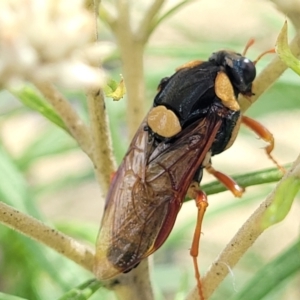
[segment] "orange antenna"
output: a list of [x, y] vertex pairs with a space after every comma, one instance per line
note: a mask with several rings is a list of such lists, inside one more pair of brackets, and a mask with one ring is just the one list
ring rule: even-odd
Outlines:
[[270, 53], [274, 53], [272, 54], [276, 53], [275, 50], [275, 48], [268, 50], [259, 55], [256, 60], [253, 61], [254, 65], [255, 64], [265, 55]]
[[242, 51], [242, 56], [245, 56], [246, 54], [246, 53], [250, 47], [254, 44], [255, 41], [252, 37], [247, 43], [243, 52]]

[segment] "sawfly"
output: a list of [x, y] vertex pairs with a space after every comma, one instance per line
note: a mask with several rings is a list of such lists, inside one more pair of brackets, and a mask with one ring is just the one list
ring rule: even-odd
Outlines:
[[244, 56], [249, 44], [242, 55], [231, 51], [223, 50], [213, 53], [207, 61], [192, 61], [178, 68], [174, 74], [161, 80], [153, 105], [138, 129], [122, 162], [112, 180], [106, 200], [105, 209], [96, 247], [95, 272], [98, 279], [105, 280], [112, 278], [121, 273], [128, 272], [142, 260], [160, 248], [170, 234], [186, 194], [195, 199], [198, 210], [198, 218], [191, 251], [194, 262], [200, 297], [203, 299], [197, 263], [198, 249], [202, 220], [207, 204], [206, 196], [199, 188], [204, 168], [213, 175], [237, 196], [241, 196], [244, 190], [228, 176], [214, 169], [211, 164], [211, 158], [229, 148], [235, 141], [241, 122], [251, 128], [270, 145], [266, 148], [269, 157], [274, 145], [273, 135], [257, 122], [241, 114], [238, 95], [252, 96], [252, 84], [256, 76], [255, 63]]

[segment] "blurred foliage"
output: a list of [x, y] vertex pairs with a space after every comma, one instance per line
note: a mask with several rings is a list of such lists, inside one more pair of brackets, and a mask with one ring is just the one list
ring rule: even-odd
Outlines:
[[277, 223], [281, 221], [286, 217], [290, 210], [294, 200], [299, 191], [300, 187], [300, 179], [296, 176], [292, 176], [288, 178], [281, 181], [277, 188], [273, 202], [267, 210], [262, 221], [262, 227], [266, 228]]
[[300, 75], [300, 61], [294, 56], [289, 47], [288, 42], [288, 28], [287, 21], [286, 21], [277, 39], [276, 46], [276, 51], [281, 60], [290, 68], [299, 75]]
[[[98, 230], [98, 223], [88, 224], [84, 222], [68, 220], [57, 222], [48, 219], [41, 213], [41, 200], [45, 195], [49, 199], [56, 196], [59, 191], [72, 189], [95, 181], [91, 166], [77, 173], [61, 171], [60, 176], [49, 180], [45, 183], [31, 180], [32, 173], [37, 163], [47, 159], [54, 162], [57, 157], [68, 159], [68, 155], [81, 152], [70, 136], [63, 130], [64, 126], [57, 115], [41, 100], [30, 87], [14, 93], [26, 106], [21, 105], [11, 94], [3, 91], [0, 95], [0, 124], [6, 126], [13, 133], [15, 124], [13, 120], [40, 117], [30, 109], [38, 110], [54, 123], [38, 120], [40, 125], [25, 146], [21, 146], [22, 151], [12, 151], [7, 142], [7, 136], [0, 130], [0, 200], [49, 224], [78, 239], [93, 243]], [[101, 289], [90, 297], [89, 285], [82, 284], [90, 279], [91, 275], [80, 267], [51, 250], [0, 224], [0, 291], [0, 300], [35, 299], [49, 300], [67, 298], [68, 293], [81, 294], [77, 290], [88, 289], [87, 298], [71, 298], [74, 299], [112, 299], [112, 294], [108, 291]], [[299, 273], [300, 267], [292, 269], [295, 264], [290, 260], [299, 258], [299, 241], [270, 261], [262, 252], [248, 253], [234, 272], [234, 277], [239, 278], [239, 285], [245, 283], [245, 290], [241, 291], [237, 295], [248, 293], [248, 298], [237, 299], [283, 299], [291, 278]], [[154, 285], [157, 299], [182, 299], [194, 282], [192, 264], [187, 251], [191, 241], [190, 236], [196, 220], [192, 219], [187, 221], [179, 228], [175, 228], [167, 242], [155, 256]], [[220, 44], [213, 40], [204, 43], [191, 37], [190, 47], [183, 45], [149, 46], [146, 50], [146, 57], [158, 61], [159, 67], [146, 69], [147, 103], [150, 105], [160, 79], [172, 73], [176, 66], [193, 59], [207, 59], [214, 50], [224, 48], [224, 43]], [[292, 72], [288, 72], [248, 111], [252, 117], [290, 110], [299, 110], [299, 98], [300, 90], [299, 79]], [[109, 114], [114, 152], [119, 163], [127, 148], [125, 116], [126, 99], [117, 102], [107, 99], [107, 110]], [[271, 190], [272, 186], [266, 186], [258, 192], [248, 194], [243, 201], [225, 202], [217, 209], [208, 211], [206, 218], [208, 222], [218, 222], [218, 219], [238, 215], [240, 210], [246, 209], [255, 203], [257, 204]], [[87, 111], [83, 93], [65, 91], [65, 94], [86, 121]], [[228, 298], [234, 293], [233, 278], [227, 278], [212, 299], [223, 299]], [[117, 80], [120, 73], [120, 59], [115, 53], [104, 65], [113, 79]], [[201, 251], [210, 253], [214, 258], [216, 249], [222, 249], [223, 243], [217, 244], [206, 244]], [[230, 41], [225, 48], [243, 49], [243, 45], [238, 41]], [[253, 298], [253, 288], [258, 284], [265, 290]], [[176, 264], [183, 252], [186, 259], [183, 264]], [[255, 278], [249, 281], [257, 269], [261, 269]], [[259, 68], [263, 67], [268, 58], [259, 63]], [[276, 275], [277, 281], [271, 281], [272, 274]], [[113, 39], [107, 35], [101, 38]], [[271, 298], [265, 295], [272, 292]], [[299, 227], [299, 219], [295, 225]], [[79, 288], [72, 290], [77, 284]]]
[[287, 282], [290, 278], [292, 276], [298, 273], [300, 268], [300, 238], [298, 241], [285, 250], [273, 260], [262, 267], [255, 275], [245, 286], [242, 290], [238, 291], [230, 300], [237, 300], [244, 299], [242, 300], [262, 299], [270, 293], [272, 298], [279, 292], [282, 298], [285, 298], [280, 290]]

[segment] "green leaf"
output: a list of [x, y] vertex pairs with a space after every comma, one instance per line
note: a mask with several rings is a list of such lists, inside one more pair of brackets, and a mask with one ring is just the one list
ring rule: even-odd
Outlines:
[[289, 47], [288, 42], [288, 28], [287, 21], [285, 21], [284, 25], [278, 36], [276, 43], [276, 51], [281, 60], [290, 68], [299, 75], [300, 75], [300, 62], [292, 53]]
[[295, 274], [300, 272], [300, 240], [293, 245], [279, 256], [275, 258], [275, 259], [258, 271], [252, 280], [249, 281], [244, 288], [235, 294], [230, 300], [241, 300], [239, 299], [248, 300], [257, 300], [261, 299], [265, 296], [271, 292], [275, 291], [279, 286], [283, 284], [284, 280]]
[[263, 217], [262, 224], [263, 227], [266, 228], [281, 221], [285, 218], [288, 213], [295, 198], [300, 188], [300, 179], [294, 176], [292, 176], [282, 181], [278, 187], [275, 194], [273, 202], [270, 206], [266, 211]]
[[19, 90], [11, 90], [10, 92], [14, 95], [26, 106], [40, 113], [52, 122], [61, 128], [67, 131], [69, 131], [60, 117], [52, 107], [52, 106], [47, 103], [35, 90], [27, 86], [26, 86]]
[[102, 284], [95, 279], [91, 279], [93, 280], [88, 280], [88, 281], [74, 288], [58, 299], [60, 300], [85, 300], [90, 298], [98, 289], [102, 287]]
[[12, 159], [2, 146], [0, 144], [0, 200], [37, 218], [41, 219], [41, 216], [36, 209], [32, 200], [31, 195], [28, 190], [27, 184], [19, 170], [16, 167]]
[[117, 82], [111, 79], [108, 82], [104, 89], [105, 96], [111, 98], [115, 101], [117, 101], [123, 98], [126, 93], [126, 89], [123, 78], [122, 78], [120, 82]]
[[0, 291], [0, 300], [26, 300], [28, 299], [18, 297], [16, 296], [11, 295], [2, 293]]

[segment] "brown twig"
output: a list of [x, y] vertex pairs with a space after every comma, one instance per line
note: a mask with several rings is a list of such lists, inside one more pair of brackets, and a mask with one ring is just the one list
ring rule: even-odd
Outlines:
[[[128, 135], [130, 140], [133, 137], [144, 116], [145, 89], [144, 80], [143, 54], [146, 41], [144, 40], [139, 40], [137, 36], [133, 32], [131, 28], [128, 1], [120, 0], [117, 3], [117, 7], [118, 16], [112, 24], [112, 28], [118, 43], [122, 61], [122, 70], [127, 92], [127, 113]], [[148, 18], [145, 15], [144, 18]], [[145, 35], [140, 32], [140, 34]]]
[[[115, 171], [116, 163], [113, 155], [111, 138], [109, 128], [108, 118], [105, 109], [104, 95], [102, 90], [100, 89], [91, 89], [87, 91], [87, 98], [90, 122], [92, 146], [93, 160], [95, 171], [100, 188], [103, 195], [106, 195], [110, 184], [110, 176]], [[100, 0], [86, 0], [86, 6], [94, 15], [94, 22], [95, 34], [94, 38], [95, 43], [98, 42], [98, 34], [97, 25], [99, 6], [101, 2]]]
[[87, 94], [87, 98], [90, 120], [91, 133], [92, 143], [93, 160], [95, 168], [95, 172], [97, 176], [98, 182], [101, 188], [101, 192], [106, 196], [110, 183], [110, 175], [114, 172], [116, 167], [116, 163], [113, 156], [111, 138], [108, 126], [108, 118], [105, 109], [104, 96], [102, 90], [90, 90]]
[[[145, 92], [143, 70], [143, 52], [146, 41], [138, 40], [131, 29], [129, 10], [129, 2], [122, 0], [117, 1], [117, 11], [118, 15], [115, 19], [107, 15], [109, 20], [108, 24], [114, 33], [118, 42], [123, 64], [123, 74], [125, 81], [128, 99], [127, 112], [127, 121], [129, 133], [129, 139], [133, 136], [143, 117], [144, 113], [143, 107], [145, 98]], [[119, 299], [126, 300], [144, 299], [149, 300], [153, 300], [153, 294], [151, 284], [149, 277], [148, 262], [146, 258], [139, 266], [127, 274], [122, 274], [114, 280], [107, 282], [107, 287], [113, 290]], [[103, 127], [104, 123], [105, 108], [103, 99], [97, 99], [103, 97], [102, 91], [98, 94], [94, 91], [88, 94], [89, 109], [91, 118], [91, 126], [94, 145], [99, 152], [93, 151], [94, 155], [105, 155], [110, 154], [103, 147], [99, 154], [100, 144], [104, 142], [99, 133], [102, 126], [104, 136], [107, 128]], [[141, 31], [139, 33], [145, 36], [148, 28], [144, 28], [145, 32]], [[99, 175], [103, 174], [105, 170], [97, 170]], [[153, 16], [147, 15], [143, 18], [152, 19]], [[107, 137], [105, 137], [104, 141], [108, 141]], [[149, 11], [153, 14], [153, 9]], [[97, 156], [94, 161], [98, 161]], [[95, 138], [95, 133], [98, 135]]]
[[154, 300], [153, 292], [151, 286], [149, 271], [148, 263], [148, 259], [145, 259], [135, 268], [126, 274], [122, 274], [115, 279], [107, 283], [106, 287], [114, 291], [118, 299], [123, 300], [141, 300], [139, 299], [148, 300]]
[[94, 258], [94, 254], [91, 249], [66, 235], [48, 226], [36, 219], [15, 209], [0, 201], [0, 222], [9, 227], [51, 248], [80, 265], [86, 269], [92, 272]]

